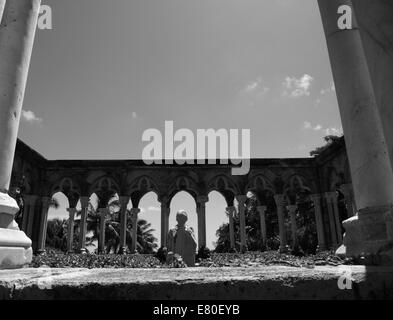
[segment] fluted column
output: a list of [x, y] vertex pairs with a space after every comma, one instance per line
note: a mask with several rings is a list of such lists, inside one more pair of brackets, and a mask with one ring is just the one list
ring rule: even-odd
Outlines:
[[140, 214], [140, 209], [138, 208], [131, 208], [132, 226], [132, 245], [131, 252], [133, 253], [137, 253], [137, 235], [138, 217], [139, 212]]
[[161, 204], [161, 247], [166, 247], [167, 245], [167, 237], [169, 230], [169, 222], [170, 208], [168, 207], [166, 202], [162, 201]]
[[229, 231], [230, 243], [230, 247], [231, 251], [235, 251], [236, 249], [235, 239], [234, 224], [234, 216], [236, 212], [236, 207], [232, 206], [230, 206], [226, 208], [226, 213], [229, 219]]
[[347, 212], [348, 218], [353, 217], [356, 213], [356, 207], [354, 203], [354, 199], [353, 192], [352, 184], [344, 184], [340, 186], [340, 190], [343, 194], [344, 195]]
[[33, 195], [31, 196], [30, 197], [29, 212], [28, 216], [27, 231], [26, 235], [30, 238], [32, 237], [33, 226], [35, 214], [36, 202], [38, 198], [38, 196]]
[[239, 214], [240, 230], [240, 252], [244, 252], [248, 250], [247, 246], [246, 237], [246, 224], [245, 215], [247, 196], [245, 195], [239, 195], [235, 197], [238, 202], [238, 210]]
[[[343, 244], [336, 253], [341, 255], [356, 256], [363, 254], [380, 254], [380, 250], [392, 241], [389, 237], [393, 232], [389, 232], [387, 222], [387, 218], [392, 216], [391, 209], [393, 202], [393, 173], [383, 132], [381, 119], [378, 110], [378, 102], [380, 98], [374, 95], [379, 91], [380, 86], [373, 87], [370, 74], [370, 67], [374, 67], [367, 62], [361, 35], [362, 31], [368, 31], [363, 23], [358, 23], [356, 12], [350, 0], [318, 0], [320, 10], [328, 47], [332, 71], [336, 87], [336, 91], [345, 139], [355, 198], [358, 209], [357, 215], [344, 221], [345, 234]], [[351, 7], [353, 22], [351, 28], [341, 30], [337, 22], [339, 16], [336, 11], [342, 4]], [[380, 9], [381, 2], [377, 3], [373, 2], [374, 10]], [[381, 47], [380, 42], [376, 47]]]
[[108, 212], [108, 209], [106, 208], [99, 208], [98, 211], [98, 213], [100, 217], [100, 234], [98, 244], [98, 252], [101, 253], [105, 253], [105, 231], [106, 223], [105, 225], [106, 220], [106, 216]]
[[314, 206], [317, 234], [318, 242], [318, 246], [317, 251], [321, 251], [326, 249], [326, 244], [324, 230], [322, 213], [321, 206], [321, 195], [319, 194], [310, 195], [314, 205]]
[[329, 219], [329, 224], [331, 243], [333, 248], [337, 248], [338, 244], [338, 241], [336, 227], [335, 219], [334, 210], [333, 204], [331, 200], [331, 196], [329, 192], [325, 192], [324, 195], [325, 201], [327, 206]]
[[292, 244], [293, 248], [296, 248], [298, 245], [298, 241], [296, 231], [297, 233], [296, 215], [297, 207], [296, 203], [295, 205], [288, 205], [287, 208], [290, 218], [291, 222], [291, 231], [292, 239], [293, 243]]
[[68, 214], [69, 214], [67, 236], [67, 253], [72, 253], [74, 252], [73, 248], [74, 228], [75, 222], [74, 224], [75, 215], [77, 211], [78, 210], [74, 207], [75, 208], [67, 208]]
[[80, 229], [79, 248], [78, 248], [80, 253], [86, 253], [86, 243], [87, 223], [87, 218], [89, 206], [89, 197], [80, 197], [81, 206], [81, 210]]
[[258, 206], [257, 209], [258, 213], [259, 211], [260, 219], [260, 225], [262, 241], [262, 249], [266, 247], [267, 238], [266, 225], [266, 219], [265, 215], [266, 215], [267, 206]]
[[286, 203], [285, 196], [286, 195], [280, 194], [274, 196], [277, 208], [278, 221], [279, 227], [280, 245], [279, 252], [283, 252], [287, 251], [287, 243], [285, 225], [285, 207]]
[[198, 224], [198, 249], [199, 249], [204, 246], [206, 246], [206, 204], [208, 201], [208, 197], [206, 196], [198, 196], [196, 200], [197, 204], [196, 210], [197, 208]]
[[127, 244], [126, 240], [127, 230], [127, 206], [130, 200], [130, 197], [126, 196], [122, 196], [119, 198], [121, 206], [120, 213], [120, 253], [122, 254], [126, 254], [127, 252]]
[[44, 197], [40, 200], [42, 204], [41, 207], [40, 228], [38, 242], [38, 248], [37, 252], [40, 254], [45, 253], [46, 240], [47, 230], [48, 213], [51, 201], [51, 197]]

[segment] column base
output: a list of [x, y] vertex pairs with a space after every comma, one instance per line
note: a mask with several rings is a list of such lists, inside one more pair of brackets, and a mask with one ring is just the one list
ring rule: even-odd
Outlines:
[[343, 226], [346, 231], [343, 238], [343, 244], [336, 250], [336, 254], [341, 257], [349, 257], [364, 260], [371, 259], [374, 263], [386, 265], [393, 265], [393, 229], [392, 206], [377, 207], [361, 209], [356, 215], [344, 221]]

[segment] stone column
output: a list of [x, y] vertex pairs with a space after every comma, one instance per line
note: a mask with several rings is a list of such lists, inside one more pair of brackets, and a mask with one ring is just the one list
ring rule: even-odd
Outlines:
[[33, 226], [35, 213], [36, 203], [38, 196], [33, 195], [31, 196], [30, 197], [29, 212], [28, 217], [27, 230], [26, 234], [30, 239], [32, 236]]
[[259, 211], [260, 219], [260, 224], [262, 240], [262, 247], [265, 248], [266, 246], [267, 238], [266, 223], [266, 219], [265, 215], [266, 215], [267, 206], [258, 206], [257, 209], [258, 213]]
[[120, 217], [120, 254], [126, 254], [127, 252], [127, 244], [126, 240], [127, 230], [127, 206], [129, 202], [130, 198], [130, 197], [126, 196], [122, 196], [119, 198], [121, 206]]
[[108, 212], [108, 209], [106, 208], [99, 208], [98, 211], [98, 213], [100, 217], [100, 235], [98, 241], [98, 252], [101, 253], [105, 253], [105, 229], [106, 225], [105, 224], [106, 220], [106, 216]]
[[331, 236], [332, 247], [336, 249], [338, 246], [338, 242], [336, 229], [336, 225], [335, 221], [333, 203], [332, 205], [331, 197], [329, 192], [325, 192], [327, 193], [324, 193], [324, 196], [326, 203], [328, 211], [329, 219], [330, 234]]
[[0, 154], [0, 268], [18, 268], [30, 262], [32, 257], [31, 240], [19, 228], [14, 220], [15, 215], [19, 209], [15, 200], [8, 195], [8, 190], [10, 182], [20, 117], [34, 39], [40, 5], [40, 0], [14, 0], [5, 2], [1, 0], [0, 9], [3, 13], [0, 26]]
[[167, 238], [169, 230], [169, 221], [170, 209], [165, 202], [161, 202], [161, 247], [166, 247], [167, 245]]
[[208, 197], [206, 196], [198, 196], [196, 200], [197, 204], [196, 211], [197, 209], [198, 223], [198, 251], [201, 247], [206, 246], [206, 204], [208, 201]]
[[274, 196], [277, 208], [278, 222], [279, 226], [280, 246], [279, 251], [282, 252], [286, 252], [288, 248], [287, 247], [287, 243], [285, 225], [285, 207], [286, 203], [285, 199], [285, 195], [281, 194], [279, 194]]
[[239, 214], [240, 230], [240, 252], [244, 252], [248, 250], [246, 240], [246, 224], [245, 215], [247, 196], [245, 195], [239, 195], [235, 197], [238, 202], [238, 210]]
[[48, 213], [51, 201], [51, 197], [43, 197], [41, 200], [42, 205], [41, 206], [40, 227], [40, 229], [38, 241], [38, 248], [37, 253], [41, 254], [45, 253], [46, 241], [47, 229]]
[[236, 249], [235, 241], [234, 222], [234, 216], [236, 212], [236, 208], [233, 206], [231, 206], [226, 208], [226, 213], [229, 219], [229, 229], [230, 243], [230, 247], [231, 251], [235, 251]]
[[338, 201], [337, 194], [334, 190], [333, 192], [328, 192], [327, 195], [330, 200], [333, 211], [334, 220], [335, 224], [336, 236], [338, 244], [341, 245], [342, 243], [342, 233], [340, 220], [339, 216]]
[[290, 218], [291, 222], [291, 230], [293, 245], [292, 243], [293, 248], [297, 248], [298, 246], [298, 241], [296, 233], [297, 231], [296, 216], [297, 206], [296, 204], [294, 205], [288, 205], [287, 208]]
[[350, 167], [355, 198], [358, 209], [358, 215], [347, 220], [343, 224], [346, 231], [343, 244], [336, 253], [341, 255], [356, 256], [363, 254], [376, 254], [383, 246], [392, 242], [388, 235], [393, 233], [387, 230], [387, 217], [391, 216], [391, 208], [393, 201], [393, 174], [383, 131], [377, 103], [376, 90], [373, 86], [360, 33], [363, 27], [358, 25], [354, 9], [352, 14], [353, 22], [352, 28], [341, 30], [338, 26], [338, 8], [342, 5], [352, 6], [352, 2], [348, 0], [318, 0], [319, 6], [324, 27], [336, 90]]
[[347, 212], [349, 218], [354, 216], [356, 213], [356, 207], [354, 203], [354, 199], [353, 192], [352, 184], [344, 184], [340, 186], [340, 190], [343, 194], [344, 195]]
[[67, 208], [67, 210], [69, 214], [68, 224], [68, 228], [67, 233], [68, 231], [67, 240], [67, 253], [72, 253], [74, 252], [73, 248], [74, 228], [75, 223], [74, 225], [75, 214], [77, 213], [77, 209], [74, 207], [72, 208]]
[[137, 233], [138, 215], [141, 209], [137, 208], [131, 208], [132, 224], [132, 244], [131, 253], [138, 253], [137, 248]]
[[314, 204], [315, 217], [316, 223], [317, 234], [318, 242], [318, 246], [317, 251], [321, 251], [326, 249], [326, 244], [324, 230], [323, 220], [321, 206], [321, 195], [319, 194], [314, 194], [310, 196]]
[[87, 218], [89, 206], [89, 197], [84, 196], [80, 198], [81, 206], [81, 214], [80, 225], [79, 246], [79, 253], [83, 253], [82, 254], [86, 253], [86, 243], [87, 223]]
[[1, 23], [4, 8], [5, 4], [5, 1], [7, 0], [0, 0], [0, 21]]

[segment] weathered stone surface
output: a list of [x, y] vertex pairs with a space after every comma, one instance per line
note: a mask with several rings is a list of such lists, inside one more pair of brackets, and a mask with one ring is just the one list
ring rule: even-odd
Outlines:
[[197, 300], [206, 299], [384, 299], [393, 298], [393, 268], [381, 267], [346, 266], [351, 274], [353, 281], [351, 290], [341, 290], [338, 286], [338, 279], [343, 273], [342, 267], [323, 266], [312, 269], [277, 266], [279, 267], [230, 268], [149, 269], [34, 269], [6, 270], [0, 271], [0, 299], [162, 299], [166, 300], [177, 299], [193, 299]]

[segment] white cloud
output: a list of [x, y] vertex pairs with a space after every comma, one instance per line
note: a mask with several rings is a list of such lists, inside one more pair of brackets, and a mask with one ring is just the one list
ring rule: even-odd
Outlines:
[[161, 211], [161, 208], [160, 207], [150, 206], [149, 206], [147, 210], [150, 211]]
[[314, 79], [313, 77], [307, 74], [304, 74], [303, 76], [299, 78], [291, 77], [286, 77], [283, 83], [284, 90], [283, 94], [284, 96], [288, 96], [294, 98], [298, 98], [304, 96], [309, 96], [310, 94], [310, 90], [311, 84]]
[[132, 113], [132, 118], [134, 119], [138, 118], [138, 116], [136, 112], [134, 110]]
[[330, 93], [335, 92], [335, 87], [334, 82], [331, 82], [329, 87], [324, 89], [321, 89], [320, 93], [321, 95], [325, 95]]
[[322, 129], [323, 127], [319, 124], [317, 125], [313, 128], [314, 131], [318, 131]]
[[325, 134], [328, 135], [332, 135], [339, 136], [343, 135], [343, 131], [342, 128], [338, 128], [332, 127], [330, 128], [326, 128], [325, 130]]
[[303, 124], [303, 129], [311, 129], [312, 127], [311, 123], [307, 121], [306, 120]]
[[38, 123], [42, 122], [42, 118], [37, 117], [33, 111], [26, 110], [22, 110], [21, 116], [22, 120], [28, 123]]
[[270, 91], [270, 88], [269, 88], [263, 84], [263, 79], [260, 77], [257, 78], [257, 79], [248, 83], [241, 91], [241, 93], [246, 93], [250, 94], [252, 93], [258, 96], [262, 96], [266, 94], [266, 93]]

